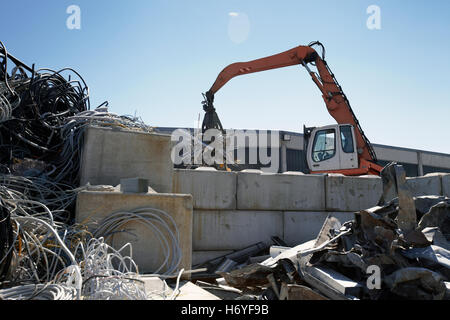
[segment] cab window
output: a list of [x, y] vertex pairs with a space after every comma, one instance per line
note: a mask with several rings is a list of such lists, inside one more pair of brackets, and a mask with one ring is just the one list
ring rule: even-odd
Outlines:
[[314, 162], [319, 162], [327, 160], [335, 156], [336, 150], [336, 141], [335, 137], [336, 135], [334, 129], [327, 129], [318, 131], [315, 137], [313, 147], [313, 152], [312, 157]]
[[341, 135], [341, 140], [342, 148], [345, 153], [353, 153], [354, 151], [353, 137], [352, 134], [351, 126], [342, 126], [340, 127]]

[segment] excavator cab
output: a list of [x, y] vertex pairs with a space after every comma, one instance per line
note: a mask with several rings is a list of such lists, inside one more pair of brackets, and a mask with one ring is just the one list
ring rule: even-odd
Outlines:
[[308, 128], [304, 127], [304, 149], [306, 152], [306, 161], [311, 173], [340, 170], [353, 169], [358, 168], [358, 152], [356, 146], [356, 140], [353, 126], [349, 124], [337, 124], [316, 128]]

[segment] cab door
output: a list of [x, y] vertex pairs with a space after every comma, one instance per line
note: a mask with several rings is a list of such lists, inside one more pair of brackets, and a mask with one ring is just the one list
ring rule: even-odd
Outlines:
[[340, 142], [338, 139], [340, 134], [338, 124], [314, 129], [311, 135], [312, 143], [308, 143], [308, 156], [307, 158], [309, 167], [311, 172], [317, 171], [340, 170], [340, 157], [339, 153]]
[[358, 160], [356, 144], [356, 140], [354, 132], [354, 126], [347, 124], [343, 125], [339, 125], [339, 142], [340, 148], [339, 152], [340, 162], [340, 169], [351, 169], [358, 168]]

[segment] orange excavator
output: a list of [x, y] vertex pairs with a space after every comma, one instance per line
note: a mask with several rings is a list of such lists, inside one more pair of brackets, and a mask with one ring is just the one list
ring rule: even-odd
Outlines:
[[[301, 65], [306, 69], [321, 92], [328, 111], [338, 124], [316, 128], [304, 128], [304, 137], [307, 162], [310, 173], [339, 173], [350, 176], [365, 175], [379, 175], [383, 167], [377, 164], [377, 159], [373, 147], [365, 135], [353, 111], [347, 98], [325, 60], [325, 48], [319, 41], [311, 43], [307, 46], [299, 46], [284, 52], [267, 57], [247, 62], [233, 63], [222, 70], [210, 90], [204, 94], [203, 108], [205, 112], [202, 128], [203, 133], [209, 129], [218, 129], [225, 132], [213, 105], [215, 95], [228, 81], [237, 76], [279, 68], [295, 65]], [[319, 47], [323, 50], [321, 57], [313, 47]], [[314, 66], [318, 72], [312, 71], [308, 65]]]

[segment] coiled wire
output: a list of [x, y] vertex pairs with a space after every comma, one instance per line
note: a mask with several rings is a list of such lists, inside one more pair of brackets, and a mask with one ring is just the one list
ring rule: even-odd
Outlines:
[[26, 285], [0, 290], [0, 299], [5, 300], [76, 300], [76, 290], [74, 287], [63, 284], [55, 284], [47, 283], [45, 284], [32, 284]]
[[173, 218], [166, 212], [162, 210], [153, 208], [139, 208], [134, 210], [118, 212], [109, 215], [101, 221], [96, 229], [93, 233], [94, 237], [103, 237], [107, 239], [118, 232], [124, 232], [123, 227], [130, 222], [139, 223], [148, 228], [157, 238], [161, 247], [161, 250], [164, 254], [164, 259], [158, 268], [154, 272], [154, 274], [171, 275], [175, 273], [181, 262], [182, 256], [179, 241], [179, 230]]
[[[155, 273], [165, 269], [165, 274], [173, 274], [177, 269], [181, 260], [178, 229], [172, 218], [165, 211], [149, 208], [139, 209], [134, 212], [119, 213], [104, 222], [93, 235], [87, 231], [87, 227], [73, 224], [74, 203], [77, 195], [84, 187], [79, 187], [79, 173], [85, 131], [89, 126], [112, 127], [148, 132], [154, 131], [140, 119], [132, 116], [120, 116], [108, 112], [108, 102], [103, 103], [95, 110], [90, 110], [89, 89], [80, 74], [69, 68], [58, 70], [29, 68], [9, 54], [0, 40], [0, 255], [0, 294], [2, 299], [143, 299], [148, 298], [142, 283], [138, 278], [138, 269], [132, 258], [130, 243], [117, 251], [105, 243], [101, 234], [108, 236], [122, 227], [126, 219], [144, 224], [156, 234], [163, 250], [166, 254], [164, 261]], [[123, 255], [125, 249], [130, 250], [130, 256]], [[13, 67], [8, 69], [8, 63], [12, 63]]]
[[131, 245], [127, 244], [118, 250], [116, 250], [104, 242], [103, 238], [91, 238], [84, 249], [82, 242], [77, 249], [82, 251], [83, 258], [81, 263], [82, 267], [83, 285], [83, 297], [87, 300], [146, 300], [146, 295], [143, 281], [139, 280], [138, 269], [136, 264], [130, 256], [124, 256], [120, 253], [127, 248], [131, 251]]

